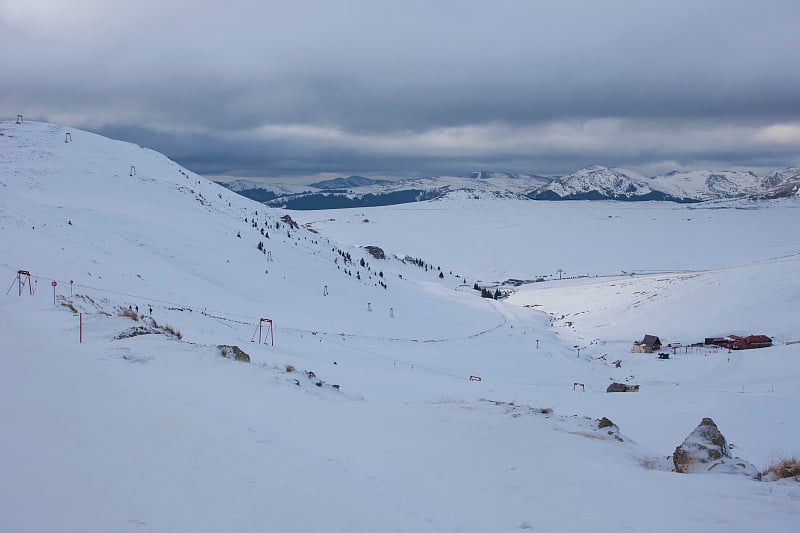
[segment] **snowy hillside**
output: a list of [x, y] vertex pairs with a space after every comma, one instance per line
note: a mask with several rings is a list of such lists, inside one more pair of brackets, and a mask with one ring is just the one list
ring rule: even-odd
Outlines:
[[761, 185], [767, 189], [772, 189], [783, 186], [789, 183], [800, 181], [800, 168], [796, 167], [790, 167], [781, 169], [771, 173], [762, 180]]
[[[244, 179], [238, 179], [223, 183], [224, 187], [236, 192], [245, 191], [251, 189], [264, 188], [264, 182]], [[269, 185], [269, 190], [281, 194], [293, 194], [302, 192], [308, 190], [308, 185], [300, 185], [281, 183], [275, 183]]]
[[220, 184], [247, 197], [271, 206], [299, 210], [311, 210], [354, 207], [370, 207], [411, 203], [446, 197], [452, 194], [470, 194], [474, 199], [503, 197], [522, 198], [530, 191], [541, 187], [551, 181], [546, 177], [492, 172], [478, 172], [464, 176], [443, 176], [396, 180], [377, 180], [354, 176], [325, 181], [305, 186], [259, 183], [239, 180]]
[[336, 189], [341, 189], [374, 185], [380, 185], [390, 183], [386, 180], [379, 180], [358, 176], [350, 176], [346, 178], [338, 178], [311, 183], [310, 186], [319, 189], [327, 190]]
[[762, 186], [769, 190], [763, 195], [767, 198], [779, 198], [796, 196], [800, 196], [800, 168], [795, 167], [791, 167], [775, 171], [763, 179]]
[[707, 200], [733, 198], [756, 195], [763, 192], [773, 186], [762, 187], [762, 179], [751, 172], [735, 171], [715, 171], [700, 170], [683, 172], [678, 171], [672, 172], [652, 178], [652, 187], [673, 197], [685, 200]]
[[543, 188], [531, 193], [531, 198], [543, 200], [563, 199], [580, 200], [599, 200], [603, 199], [628, 200], [661, 200], [666, 199], [664, 194], [650, 187], [646, 178], [631, 171], [626, 170], [593, 165], [557, 179]]
[[[789, 530], [795, 522], [800, 486], [792, 480], [764, 483], [745, 476], [675, 474], [668, 457], [704, 417], [712, 417], [735, 447], [731, 451], [764, 468], [775, 458], [797, 453], [798, 349], [796, 330], [796, 200], [692, 207], [577, 202], [533, 203], [502, 194], [517, 177], [452, 178], [452, 183], [477, 182], [473, 191], [456, 190], [436, 201], [406, 206], [300, 213], [268, 208], [196, 175], [152, 150], [53, 124], [1, 122], [0, 135], [0, 270], [9, 290], [0, 295], [0, 332], [7, 350], [0, 360], [1, 438], [0, 531], [311, 531], [487, 531], [617, 529], [732, 531]], [[731, 355], [695, 353], [665, 361], [629, 353], [630, 341], [647, 332], [684, 342], [702, 333], [766, 333], [775, 336], [776, 347]], [[573, 285], [589, 279], [555, 281], [554, 269], [616, 275], [633, 264], [640, 270], [684, 267], [686, 282], [636, 275], [581, 291]], [[506, 300], [481, 299], [472, 286], [477, 282], [517, 292]], [[606, 394], [610, 381], [640, 384], [638, 394]], [[540, 276], [548, 280], [511, 288], [504, 277]], [[708, 245], [737, 232], [750, 247]], [[692, 293], [714, 303], [686, 307]], [[601, 416], [618, 424], [601, 427]]]

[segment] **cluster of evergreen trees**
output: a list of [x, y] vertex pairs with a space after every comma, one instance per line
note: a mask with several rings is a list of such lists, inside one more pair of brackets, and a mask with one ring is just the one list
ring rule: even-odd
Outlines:
[[503, 294], [498, 288], [493, 292], [488, 289], [484, 287], [480, 287], [476, 281], [472, 288], [481, 293], [481, 297], [486, 298], [498, 300], [502, 298]]

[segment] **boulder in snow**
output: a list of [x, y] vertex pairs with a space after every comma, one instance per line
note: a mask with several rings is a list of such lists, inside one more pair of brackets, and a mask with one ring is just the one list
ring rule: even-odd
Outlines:
[[712, 419], [704, 417], [701, 422], [675, 451], [673, 455], [673, 461], [676, 473], [713, 473], [742, 474], [754, 477], [758, 474], [757, 468], [750, 463], [739, 458], [732, 457], [726, 440]]

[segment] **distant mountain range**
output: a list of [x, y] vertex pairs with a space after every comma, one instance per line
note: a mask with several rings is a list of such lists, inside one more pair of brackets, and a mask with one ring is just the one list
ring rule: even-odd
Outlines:
[[392, 180], [381, 180], [358, 176], [342, 177], [306, 185], [281, 183], [273, 184], [244, 180], [218, 183], [242, 195], [274, 207], [303, 210], [390, 205], [430, 200], [458, 193], [479, 199], [485, 197], [500, 197], [536, 200], [593, 200], [699, 202], [725, 199], [748, 198], [770, 199], [800, 195], [800, 167], [788, 167], [761, 177], [749, 171], [712, 171], [708, 170], [676, 171], [652, 177], [646, 177], [629, 170], [593, 165], [564, 176], [550, 177], [534, 175], [482, 171], [460, 176], [445, 176]]

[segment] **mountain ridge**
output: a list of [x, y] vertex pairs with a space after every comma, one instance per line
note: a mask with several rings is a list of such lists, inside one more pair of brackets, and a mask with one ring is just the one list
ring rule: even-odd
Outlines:
[[800, 191], [800, 168], [788, 167], [760, 176], [750, 171], [677, 170], [650, 177], [622, 168], [589, 165], [565, 176], [549, 177], [539, 175], [488, 171], [478, 171], [458, 176], [436, 176], [395, 180], [366, 178], [354, 176], [320, 182], [306, 186], [283, 184], [270, 185], [253, 181], [217, 182], [243, 195], [271, 206], [299, 210], [330, 209], [346, 207], [364, 207], [405, 203], [438, 199], [457, 192], [469, 194], [474, 198], [499, 197], [547, 201], [573, 200], [664, 201], [687, 203], [734, 199], [773, 199], [797, 195]]

